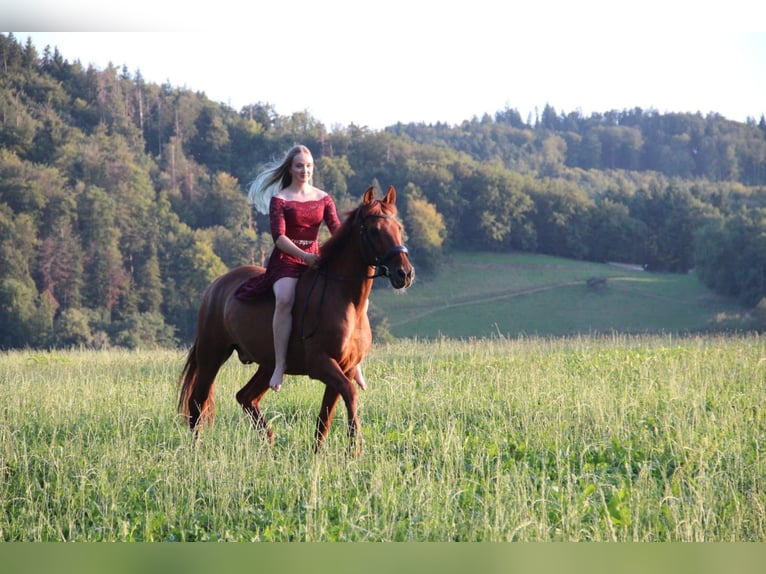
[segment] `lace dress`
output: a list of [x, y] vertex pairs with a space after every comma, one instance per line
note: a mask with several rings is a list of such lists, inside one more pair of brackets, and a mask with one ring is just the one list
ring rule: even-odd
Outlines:
[[[279, 236], [284, 235], [304, 251], [311, 253], [319, 253], [318, 236], [319, 229], [323, 220], [332, 234], [340, 225], [334, 202], [328, 194], [317, 200], [305, 201], [289, 201], [274, 196], [270, 201], [269, 217], [272, 236], [275, 242]], [[285, 277], [299, 277], [307, 266], [303, 261], [282, 251], [275, 246], [268, 260], [266, 273], [246, 280], [237, 290], [235, 295], [238, 299], [247, 300], [255, 298], [271, 291], [273, 284], [279, 279]]]

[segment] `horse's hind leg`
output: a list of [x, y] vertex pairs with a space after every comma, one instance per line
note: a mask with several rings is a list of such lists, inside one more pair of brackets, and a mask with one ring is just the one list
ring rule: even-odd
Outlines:
[[264, 417], [259, 407], [261, 399], [269, 388], [270, 370], [260, 366], [254, 375], [242, 389], [237, 393], [236, 397], [243, 409], [249, 416], [254, 427], [265, 432], [270, 443], [274, 443], [274, 437], [273, 432]]
[[196, 371], [196, 379], [190, 387], [186, 397], [189, 427], [197, 434], [200, 426], [213, 423], [215, 415], [215, 381], [219, 370], [233, 352], [231, 348], [211, 344], [209, 340], [199, 339], [195, 345], [196, 361], [195, 365]]

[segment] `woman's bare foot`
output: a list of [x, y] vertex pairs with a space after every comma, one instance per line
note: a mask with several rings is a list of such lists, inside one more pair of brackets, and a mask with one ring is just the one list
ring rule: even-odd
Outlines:
[[361, 365], [358, 365], [355, 370], [354, 380], [360, 388], [361, 390], [365, 391], [367, 387], [366, 386], [366, 382], [362, 374]]
[[279, 392], [281, 389], [284, 373], [280, 371], [274, 371], [270, 380], [269, 385], [271, 389], [275, 392]]

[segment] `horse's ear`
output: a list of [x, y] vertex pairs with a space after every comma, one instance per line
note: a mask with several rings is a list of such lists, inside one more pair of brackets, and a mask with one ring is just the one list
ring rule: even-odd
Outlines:
[[374, 200], [375, 199], [374, 195], [374, 187], [370, 186], [364, 194], [363, 197], [363, 202], [366, 206], [367, 205], [371, 204]]
[[395, 189], [393, 185], [391, 185], [388, 190], [387, 194], [383, 200], [383, 202], [391, 204], [394, 204], [396, 201], [396, 193]]

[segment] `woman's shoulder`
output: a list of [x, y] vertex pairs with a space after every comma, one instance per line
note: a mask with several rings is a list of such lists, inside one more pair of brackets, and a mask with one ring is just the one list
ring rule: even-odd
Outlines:
[[323, 190], [319, 188], [315, 187], [312, 186], [313, 192], [313, 200], [316, 201], [324, 201], [328, 198], [330, 197], [328, 193]]

